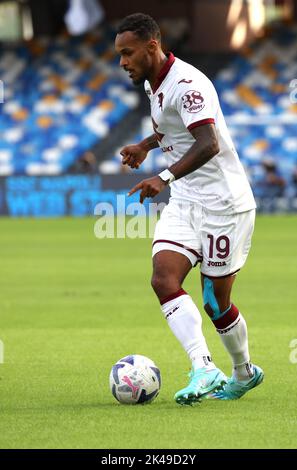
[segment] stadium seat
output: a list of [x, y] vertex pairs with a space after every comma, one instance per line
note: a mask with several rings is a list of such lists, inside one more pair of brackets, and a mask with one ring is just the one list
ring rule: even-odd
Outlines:
[[110, 130], [124, 118], [128, 112], [138, 105], [138, 95], [118, 66], [118, 60], [115, 56], [111, 37], [98, 32], [91, 35], [71, 38], [67, 36], [36, 40], [17, 46], [0, 46], [0, 75], [5, 85], [4, 102], [1, 106], [0, 121], [0, 175], [23, 174], [59, 174], [67, 171], [79, 157], [106, 136]]

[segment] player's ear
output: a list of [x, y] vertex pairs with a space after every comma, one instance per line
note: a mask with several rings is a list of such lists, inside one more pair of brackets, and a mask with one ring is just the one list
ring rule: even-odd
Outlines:
[[150, 39], [150, 40], [147, 44], [147, 46], [148, 52], [152, 54], [155, 53], [158, 47], [158, 41], [155, 39]]

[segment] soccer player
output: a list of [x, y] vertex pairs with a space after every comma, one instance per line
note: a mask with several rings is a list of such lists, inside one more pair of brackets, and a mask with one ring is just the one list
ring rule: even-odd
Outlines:
[[[153, 18], [140, 12], [124, 18], [119, 26], [114, 46], [120, 57], [120, 66], [127, 72], [135, 85], [143, 83], [150, 102], [154, 134], [135, 145], [129, 145], [122, 148], [123, 163], [137, 169], [145, 159], [150, 150], [160, 146], [167, 157], [168, 168], [152, 178], [145, 179], [132, 188], [129, 194], [140, 191], [140, 203], [146, 198], [155, 196], [170, 184], [171, 197], [156, 226], [153, 244], [153, 267], [152, 286], [159, 299], [163, 313], [172, 331], [187, 353], [192, 364], [189, 385], [175, 394], [176, 403], [191, 404], [205, 398], [213, 398], [225, 400], [237, 399], [263, 381], [263, 371], [257, 366], [250, 363], [246, 322], [236, 306], [230, 300], [232, 286], [237, 273], [244, 264], [250, 248], [255, 216], [255, 203], [251, 189], [228, 132], [216, 92], [210, 80], [200, 71], [170, 53], [166, 55], [162, 50], [160, 30]], [[233, 370], [231, 378], [227, 378], [214, 364], [203, 334], [201, 315], [192, 299], [181, 287], [189, 271], [200, 262], [201, 278], [204, 306], [232, 360]]]

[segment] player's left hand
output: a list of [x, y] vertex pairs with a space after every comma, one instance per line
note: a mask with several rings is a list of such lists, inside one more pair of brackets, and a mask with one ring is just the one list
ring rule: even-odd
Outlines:
[[142, 204], [145, 198], [150, 197], [154, 197], [162, 191], [166, 186], [166, 182], [165, 182], [158, 176], [154, 176], [154, 177], [143, 180], [136, 185], [129, 191], [128, 196], [130, 196], [136, 192], [140, 190], [141, 190], [140, 197], [140, 203]]

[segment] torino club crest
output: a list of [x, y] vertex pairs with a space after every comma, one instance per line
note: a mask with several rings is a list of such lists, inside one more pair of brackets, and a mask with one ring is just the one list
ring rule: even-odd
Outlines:
[[205, 106], [204, 101], [204, 99], [199, 91], [193, 90], [188, 90], [182, 97], [183, 107], [187, 112], [192, 113], [197, 113], [201, 111], [204, 107]]
[[161, 92], [158, 96], [158, 100], [160, 109], [163, 111], [163, 106], [164, 94]]

